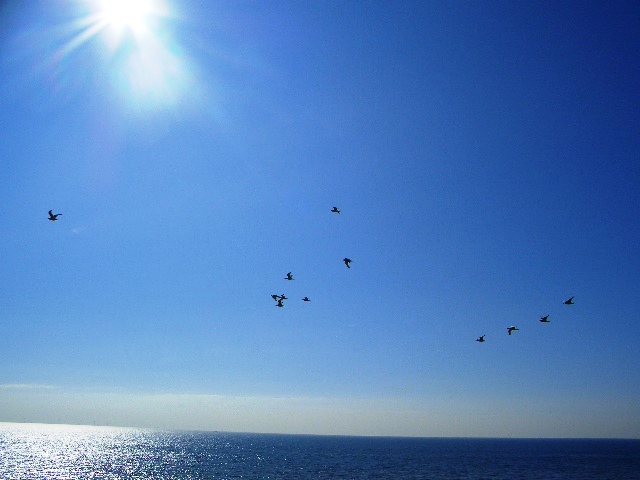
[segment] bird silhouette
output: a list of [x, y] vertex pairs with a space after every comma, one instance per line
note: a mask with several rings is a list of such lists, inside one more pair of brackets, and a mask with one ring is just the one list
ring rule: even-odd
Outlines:
[[477, 339], [475, 340], [478, 342], [485, 342], [485, 336], [487, 335], [483, 335], [481, 336]]
[[305, 296], [302, 300], [306, 302], [309, 302], [310, 300], [309, 298]]
[[49, 210], [48, 213], [49, 215], [48, 220], [53, 221], [57, 221], [57, 217], [63, 214], [53, 214], [52, 210]]
[[279, 307], [284, 307], [283, 300], [281, 297], [280, 299], [278, 299], [276, 306]]
[[293, 277], [291, 272], [288, 272], [286, 276], [287, 277], [283, 277], [287, 280], [293, 280]]
[[331, 212], [340, 214], [340, 210], [336, 207], [334, 206], [331, 211]]
[[350, 263], [353, 261], [350, 259], [345, 257], [343, 260], [343, 261], [347, 267], [348, 268], [350, 268]]
[[540, 317], [539, 321], [543, 323], [549, 323], [550, 321], [548, 319], [549, 315], [544, 316]]
[[510, 335], [511, 335], [513, 331], [520, 330], [514, 326], [511, 326], [507, 328], [509, 336]]
[[280, 294], [280, 299], [283, 300], [285, 300], [289, 298], [287, 297], [286, 297], [284, 293], [281, 295]]
[[572, 297], [565, 301], [564, 304], [567, 305], [572, 305], [574, 304], [573, 299], [574, 298], [572, 295]]
[[272, 294], [271, 297], [276, 301], [278, 301], [280, 297], [281, 296], [279, 296], [276, 294]]

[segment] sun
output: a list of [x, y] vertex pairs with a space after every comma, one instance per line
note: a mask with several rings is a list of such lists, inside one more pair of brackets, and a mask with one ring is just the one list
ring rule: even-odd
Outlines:
[[[56, 62], [69, 57], [81, 47], [95, 47], [95, 59], [102, 60], [101, 67], [108, 67], [103, 71], [108, 74], [115, 91], [122, 95], [126, 107], [141, 112], [173, 106], [191, 96], [197, 91], [189, 66], [189, 62], [173, 34], [172, 24], [179, 16], [168, 0], [72, 0], [78, 10], [77, 15], [60, 29], [67, 32], [55, 53]], [[90, 42], [99, 38], [101, 42]]]
[[135, 33], [144, 29], [149, 15], [152, 13], [153, 7], [151, 0], [101, 0], [99, 3], [99, 14], [103, 23], [110, 26], [120, 29], [127, 27], [132, 29]]

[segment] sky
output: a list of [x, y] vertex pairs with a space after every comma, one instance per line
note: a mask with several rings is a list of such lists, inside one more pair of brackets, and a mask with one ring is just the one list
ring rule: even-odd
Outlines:
[[[174, 429], [356, 435], [508, 437], [640, 437], [640, 10], [638, 2], [368, 1], [203, 2], [192, 0], [141, 0], [123, 5], [96, 0], [6, 0], [0, 4], [0, 258], [0, 421], [110, 425]], [[278, 309], [271, 294], [288, 296]], [[49, 222], [48, 210], [62, 215]]]

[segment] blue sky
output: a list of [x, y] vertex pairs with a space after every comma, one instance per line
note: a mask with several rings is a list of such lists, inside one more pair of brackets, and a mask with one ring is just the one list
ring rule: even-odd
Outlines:
[[[640, 437], [640, 219], [640, 59], [639, 6], [633, 2], [532, 2], [236, 2], [154, 1], [139, 18], [117, 19], [98, 1], [9, 1], [0, 5], [0, 183], [2, 268], [0, 272], [0, 421], [52, 422], [276, 432], [443, 436], [533, 436]], [[270, 294], [286, 294], [285, 308], [275, 308]], [[57, 222], [47, 221], [47, 210], [63, 213]], [[537, 320], [549, 313], [549, 325]], [[520, 329], [508, 337], [510, 324]]]

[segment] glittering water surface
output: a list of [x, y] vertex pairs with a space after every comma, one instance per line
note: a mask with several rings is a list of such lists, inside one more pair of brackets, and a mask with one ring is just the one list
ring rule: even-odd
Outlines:
[[550, 440], [377, 438], [185, 432], [173, 432], [103, 427], [15, 424], [0, 424], [0, 478], [7, 479], [323, 479], [578, 479], [640, 479], [640, 440]]

